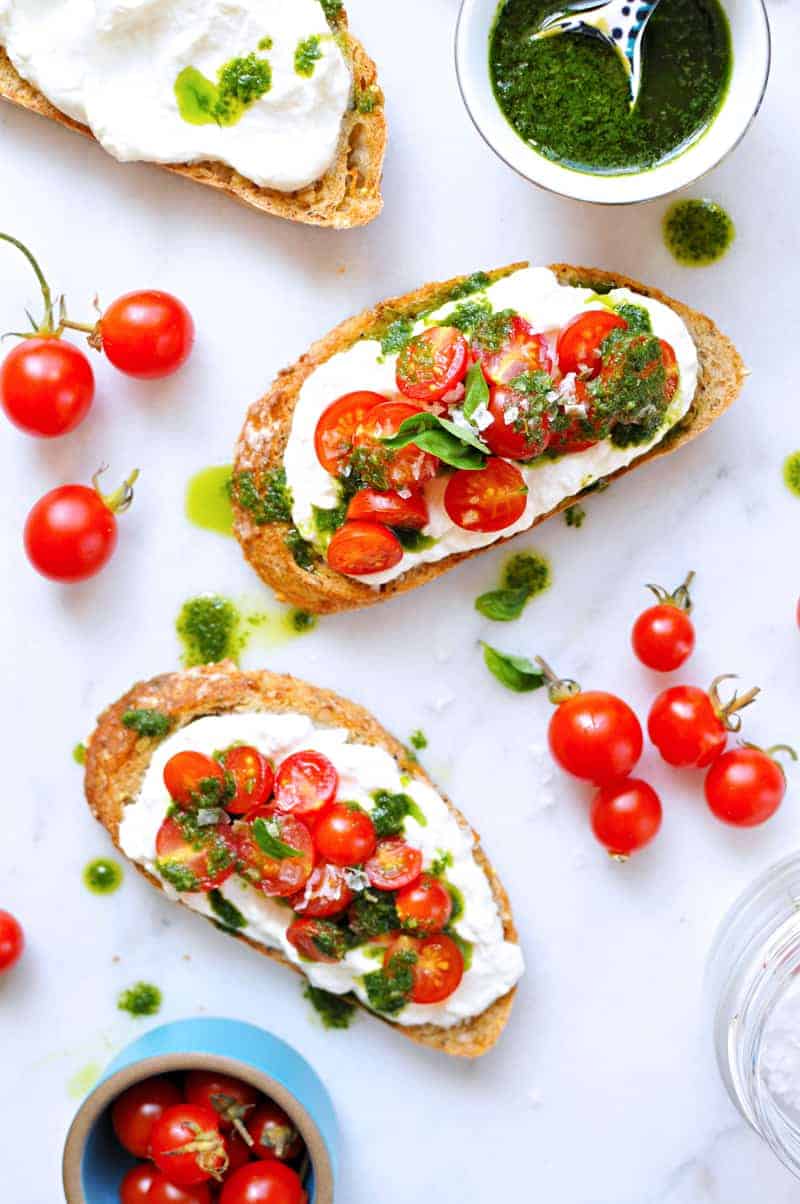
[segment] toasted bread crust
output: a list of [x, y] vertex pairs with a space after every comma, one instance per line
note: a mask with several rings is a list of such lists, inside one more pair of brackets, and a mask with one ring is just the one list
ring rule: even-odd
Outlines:
[[[258, 526], [241, 506], [235, 505], [235, 531], [248, 561], [281, 600], [314, 613], [333, 613], [372, 605], [431, 581], [461, 562], [508, 540], [500, 539], [484, 548], [454, 554], [434, 563], [419, 565], [388, 583], [375, 588], [334, 572], [322, 561], [311, 572], [298, 567], [284, 544], [288, 524], [274, 523]], [[445, 297], [464, 277], [427, 285], [402, 297], [387, 300], [345, 321], [313, 345], [297, 363], [281, 372], [267, 393], [250, 407], [236, 447], [235, 473], [278, 467], [282, 462], [300, 389], [315, 368], [379, 326], [388, 317], [411, 314], [435, 305], [439, 295]], [[733, 403], [741, 388], [746, 371], [736, 348], [709, 318], [661, 292], [624, 276], [596, 269], [556, 264], [550, 266], [562, 284], [587, 284], [593, 287], [625, 286], [670, 306], [685, 322], [698, 349], [700, 371], [696, 395], [686, 416], [658, 445], [612, 475], [614, 480], [644, 463], [670, 453], [701, 434]], [[574, 504], [579, 495], [565, 498], [557, 507], [536, 519], [533, 526]], [[518, 263], [489, 274], [493, 279], [528, 264]]]
[[[387, 135], [383, 95], [377, 83], [377, 69], [361, 44], [346, 31], [346, 17], [342, 9], [337, 28], [345, 34], [350, 53], [355, 97], [369, 92], [375, 105], [367, 114], [352, 107], [344, 117], [336, 159], [324, 177], [306, 188], [290, 193], [259, 187], [226, 165], [210, 162], [182, 165], [158, 165], [171, 172], [218, 190], [238, 201], [272, 215], [307, 224], [342, 229], [363, 225], [376, 218], [382, 209], [381, 182]], [[89, 138], [95, 137], [87, 127], [74, 121], [52, 105], [38, 90], [20, 77], [4, 50], [0, 46], [0, 97], [30, 111], [49, 118]]]
[[[125, 805], [136, 797], [157, 742], [138, 735], [121, 723], [124, 712], [133, 708], [152, 708], [169, 715], [177, 728], [203, 715], [234, 711], [302, 712], [319, 724], [346, 728], [356, 741], [383, 747], [394, 757], [404, 773], [432, 785], [425, 771], [409, 757], [407, 750], [363, 708], [335, 694], [290, 677], [264, 671], [243, 673], [231, 661], [182, 672], [170, 673], [136, 685], [101, 714], [88, 745], [85, 775], [86, 797], [93, 815], [104, 825], [119, 849], [119, 827]], [[510, 1016], [515, 993], [513, 989], [478, 1016], [446, 1030], [433, 1025], [408, 1027], [384, 1022], [413, 1041], [458, 1057], [476, 1058], [488, 1051], [498, 1038]], [[507, 894], [480, 845], [476, 843], [475, 856], [489, 878], [502, 920], [506, 940], [518, 941]], [[279, 951], [268, 949], [240, 933], [232, 934], [258, 952], [298, 972], [303, 973]], [[152, 884], [162, 890], [160, 880], [136, 866]], [[446, 797], [453, 815], [467, 827], [467, 821]]]

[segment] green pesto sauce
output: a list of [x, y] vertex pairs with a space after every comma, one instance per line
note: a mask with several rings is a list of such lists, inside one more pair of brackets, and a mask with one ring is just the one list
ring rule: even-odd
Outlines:
[[207, 896], [209, 904], [221, 927], [228, 931], [240, 930], [248, 926], [245, 918], [236, 906], [222, 895], [218, 889], [212, 889]]
[[237, 661], [246, 641], [241, 630], [241, 616], [236, 606], [228, 599], [218, 595], [203, 595], [184, 602], [176, 623], [176, 630], [184, 646], [183, 663], [187, 668], [198, 665], [213, 663], [226, 659]]
[[485, 593], [476, 598], [475, 607], [483, 616], [494, 621], [510, 621], [520, 617], [526, 604], [531, 598], [547, 589], [551, 583], [550, 565], [544, 557], [536, 553], [525, 552], [514, 555], [507, 563], [501, 578], [500, 588]]
[[294, 67], [297, 74], [307, 78], [313, 76], [316, 64], [322, 57], [321, 39], [319, 35], [313, 35], [297, 43], [294, 58]]
[[85, 886], [94, 893], [101, 895], [113, 894], [121, 885], [123, 878], [123, 872], [118, 863], [110, 859], [99, 858], [88, 863], [83, 872], [82, 877]]
[[726, 93], [731, 72], [732, 54], [728, 21], [718, 0], [662, 0], [647, 26], [643, 46], [642, 86], [636, 106], [631, 110], [627, 75], [617, 51], [597, 38], [578, 33], [554, 36], [535, 41], [531, 37], [543, 18], [564, 7], [560, 0], [506, 0], [500, 11], [490, 41], [490, 69], [497, 101], [514, 130], [543, 156], [580, 171], [611, 174], [641, 171], [672, 157], [704, 132], [716, 116]]
[[187, 484], [185, 498], [185, 513], [188, 520], [197, 527], [227, 536], [233, 536], [233, 517], [231, 501], [232, 470], [230, 465], [212, 466], [201, 470], [192, 476]]
[[689, 199], [675, 202], [666, 212], [663, 222], [664, 242], [677, 261], [688, 266], [700, 266], [712, 263], [724, 256], [735, 236], [735, 227], [727, 212], [713, 201], [700, 199]]
[[303, 995], [313, 1006], [326, 1029], [344, 1029], [348, 1028], [354, 1017], [357, 1005], [351, 995], [337, 995], [308, 984], [304, 987]]
[[574, 504], [565, 510], [564, 517], [567, 526], [576, 528], [580, 528], [584, 523], [586, 516], [586, 512], [584, 508], [578, 504]]
[[152, 984], [144, 982], [138, 982], [120, 994], [117, 1005], [118, 1009], [127, 1012], [134, 1017], [143, 1017], [155, 1015], [159, 1012], [162, 1001], [162, 995], [160, 990]]
[[783, 472], [783, 478], [786, 485], [792, 493], [800, 498], [800, 450], [788, 456], [784, 463]]
[[81, 766], [85, 766], [87, 755], [87, 747], [83, 742], [79, 742], [74, 747], [72, 751], [72, 756], [75, 763]]
[[[222, 127], [235, 125], [255, 102], [270, 90], [272, 83], [272, 71], [268, 61], [253, 52], [245, 56], [232, 58], [218, 70], [216, 84], [195, 67], [187, 66], [179, 74], [173, 86], [180, 114], [185, 122], [196, 125], [215, 124]], [[266, 48], [263, 38], [258, 49]]]

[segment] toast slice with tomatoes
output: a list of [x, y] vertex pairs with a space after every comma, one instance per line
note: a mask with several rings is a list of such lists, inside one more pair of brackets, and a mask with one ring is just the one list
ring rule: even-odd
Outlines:
[[[364, 709], [328, 690], [320, 689], [294, 678], [265, 671], [242, 672], [230, 661], [168, 674], [137, 684], [101, 714], [88, 744], [85, 774], [85, 791], [90, 810], [105, 827], [119, 849], [119, 828], [126, 805], [136, 798], [159, 739], [139, 735], [121, 722], [125, 712], [138, 709], [155, 710], [169, 718], [172, 732], [202, 716], [238, 711], [297, 712], [307, 715], [316, 725], [345, 728], [356, 742], [382, 747], [394, 758], [403, 773], [431, 785], [428, 775], [401, 744]], [[447, 1029], [430, 1024], [410, 1027], [383, 1021], [414, 1042], [458, 1057], [477, 1058], [494, 1046], [509, 1019], [515, 993], [514, 988], [479, 1015]], [[518, 944], [509, 899], [492, 865], [481, 848], [475, 832], [474, 857], [488, 878], [500, 915], [505, 939]], [[243, 933], [230, 933], [255, 951], [301, 974], [300, 969], [278, 952], [252, 940]], [[156, 888], [162, 889], [161, 881], [139, 865], [135, 866]], [[461, 813], [445, 798], [446, 803], [461, 825], [470, 830]]]
[[[266, 394], [250, 407], [236, 447], [234, 478], [243, 473], [258, 474], [282, 465], [297, 400], [303, 383], [318, 366], [363, 338], [369, 338], [399, 317], [414, 317], [438, 307], [466, 277], [458, 277], [446, 282], [428, 284], [402, 297], [390, 299], [347, 320], [311, 346], [296, 364], [281, 372]], [[284, 522], [257, 522], [234, 495], [235, 532], [248, 561], [281, 600], [314, 613], [333, 613], [372, 605], [427, 583], [486, 547], [453, 554], [437, 562], [420, 564], [386, 584], [374, 587], [338, 573], [321, 560], [304, 567], [297, 563], [286, 544], [291, 525]], [[654, 447], [612, 475], [614, 479], [647, 462], [677, 450], [704, 432], [735, 401], [747, 372], [736, 348], [708, 317], [656, 290], [617, 273], [556, 263], [550, 266], [560, 283], [590, 287], [605, 293], [614, 287], [625, 287], [670, 306], [684, 321], [697, 348], [700, 368], [696, 393], [686, 416]], [[533, 526], [576, 503], [581, 494], [565, 497], [553, 510], [537, 518]], [[523, 261], [487, 274], [491, 282], [528, 264]], [[501, 539], [487, 546], [492, 548], [507, 540]]]
[[[377, 217], [382, 208], [381, 182], [387, 135], [383, 93], [378, 84], [376, 67], [359, 41], [348, 32], [346, 12], [341, 8], [332, 23], [350, 62], [353, 81], [353, 94], [350, 108], [343, 121], [336, 158], [324, 177], [303, 189], [288, 193], [258, 186], [226, 165], [212, 161], [192, 164], [159, 165], [169, 171], [219, 191], [251, 207], [276, 216], [306, 224], [342, 229], [363, 225]], [[5, 51], [0, 46], [0, 97], [22, 108], [50, 119], [89, 138], [94, 136], [87, 127], [71, 119], [50, 103], [43, 94], [19, 75]]]

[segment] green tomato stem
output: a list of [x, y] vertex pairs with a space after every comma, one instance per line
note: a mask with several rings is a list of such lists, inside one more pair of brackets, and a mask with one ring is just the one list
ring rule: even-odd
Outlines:
[[44, 317], [41, 325], [36, 328], [36, 335], [52, 335], [56, 333], [53, 317], [53, 304], [51, 290], [37, 261], [29, 249], [20, 241], [11, 235], [0, 232], [0, 239], [9, 243], [21, 251], [28, 261], [35, 274], [41, 290], [44, 306]]

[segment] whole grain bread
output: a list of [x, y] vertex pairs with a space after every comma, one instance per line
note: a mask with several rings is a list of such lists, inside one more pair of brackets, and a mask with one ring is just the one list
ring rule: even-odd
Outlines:
[[[204, 715], [238, 711], [299, 712], [307, 715], [318, 725], [346, 728], [354, 741], [383, 747], [394, 757], [402, 772], [431, 785], [428, 775], [398, 742], [365, 709], [333, 693], [290, 677], [264, 671], [242, 672], [230, 661], [169, 674], [136, 685], [101, 714], [88, 744], [85, 774], [85, 793], [93, 815], [103, 824], [119, 849], [119, 827], [125, 806], [135, 799], [158, 741], [143, 737], [122, 723], [123, 714], [132, 709], [154, 709], [170, 717], [174, 730]], [[410, 1040], [454, 1056], [476, 1058], [487, 1052], [496, 1042], [510, 1017], [515, 990], [510, 991], [478, 1016], [447, 1029], [433, 1025], [403, 1026], [384, 1021]], [[507, 894], [476, 838], [475, 857], [488, 877], [499, 910], [506, 940], [518, 941]], [[283, 954], [255, 942], [242, 933], [230, 933], [256, 951], [302, 974]], [[448, 799], [444, 799], [459, 822], [469, 828], [466, 820]], [[160, 890], [161, 882], [139, 866], [135, 867]]]
[[[167, 170], [215, 189], [249, 206], [279, 217], [306, 224], [342, 229], [363, 225], [376, 218], [382, 209], [381, 182], [387, 135], [383, 94], [378, 84], [376, 67], [359, 42], [348, 33], [345, 11], [341, 9], [336, 19], [337, 32], [350, 61], [353, 80], [353, 102], [343, 121], [336, 158], [323, 178], [300, 190], [288, 193], [258, 186], [226, 165], [210, 161], [186, 165], [161, 165]], [[4, 50], [0, 47], [0, 97], [32, 112], [51, 119], [89, 138], [94, 136], [87, 127], [74, 121], [56, 108], [34, 87], [20, 77]]]
[[[281, 466], [291, 427], [294, 409], [304, 380], [322, 363], [364, 337], [368, 338], [398, 316], [412, 316], [436, 308], [465, 277], [458, 277], [446, 282], [428, 284], [402, 297], [387, 300], [347, 320], [312, 345], [297, 363], [281, 372], [267, 393], [250, 407], [236, 447], [234, 474], [259, 472]], [[453, 554], [434, 563], [422, 564], [377, 588], [339, 574], [320, 561], [307, 570], [296, 563], [285, 544], [289, 524], [276, 522], [260, 524], [234, 498], [235, 532], [250, 564], [281, 600], [314, 613], [333, 613], [372, 605], [424, 584], [487, 548]], [[697, 347], [700, 369], [697, 390], [689, 411], [659, 444], [613, 474], [612, 480], [651, 460], [672, 452], [704, 432], [732, 403], [740, 391], [746, 372], [738, 350], [708, 317], [656, 290], [622, 275], [592, 268], [555, 264], [550, 266], [562, 284], [583, 285], [603, 291], [624, 286], [670, 306], [683, 319]], [[536, 519], [534, 525], [573, 505], [581, 495], [568, 497], [552, 510]], [[487, 274], [493, 280], [528, 265], [523, 261]]]

